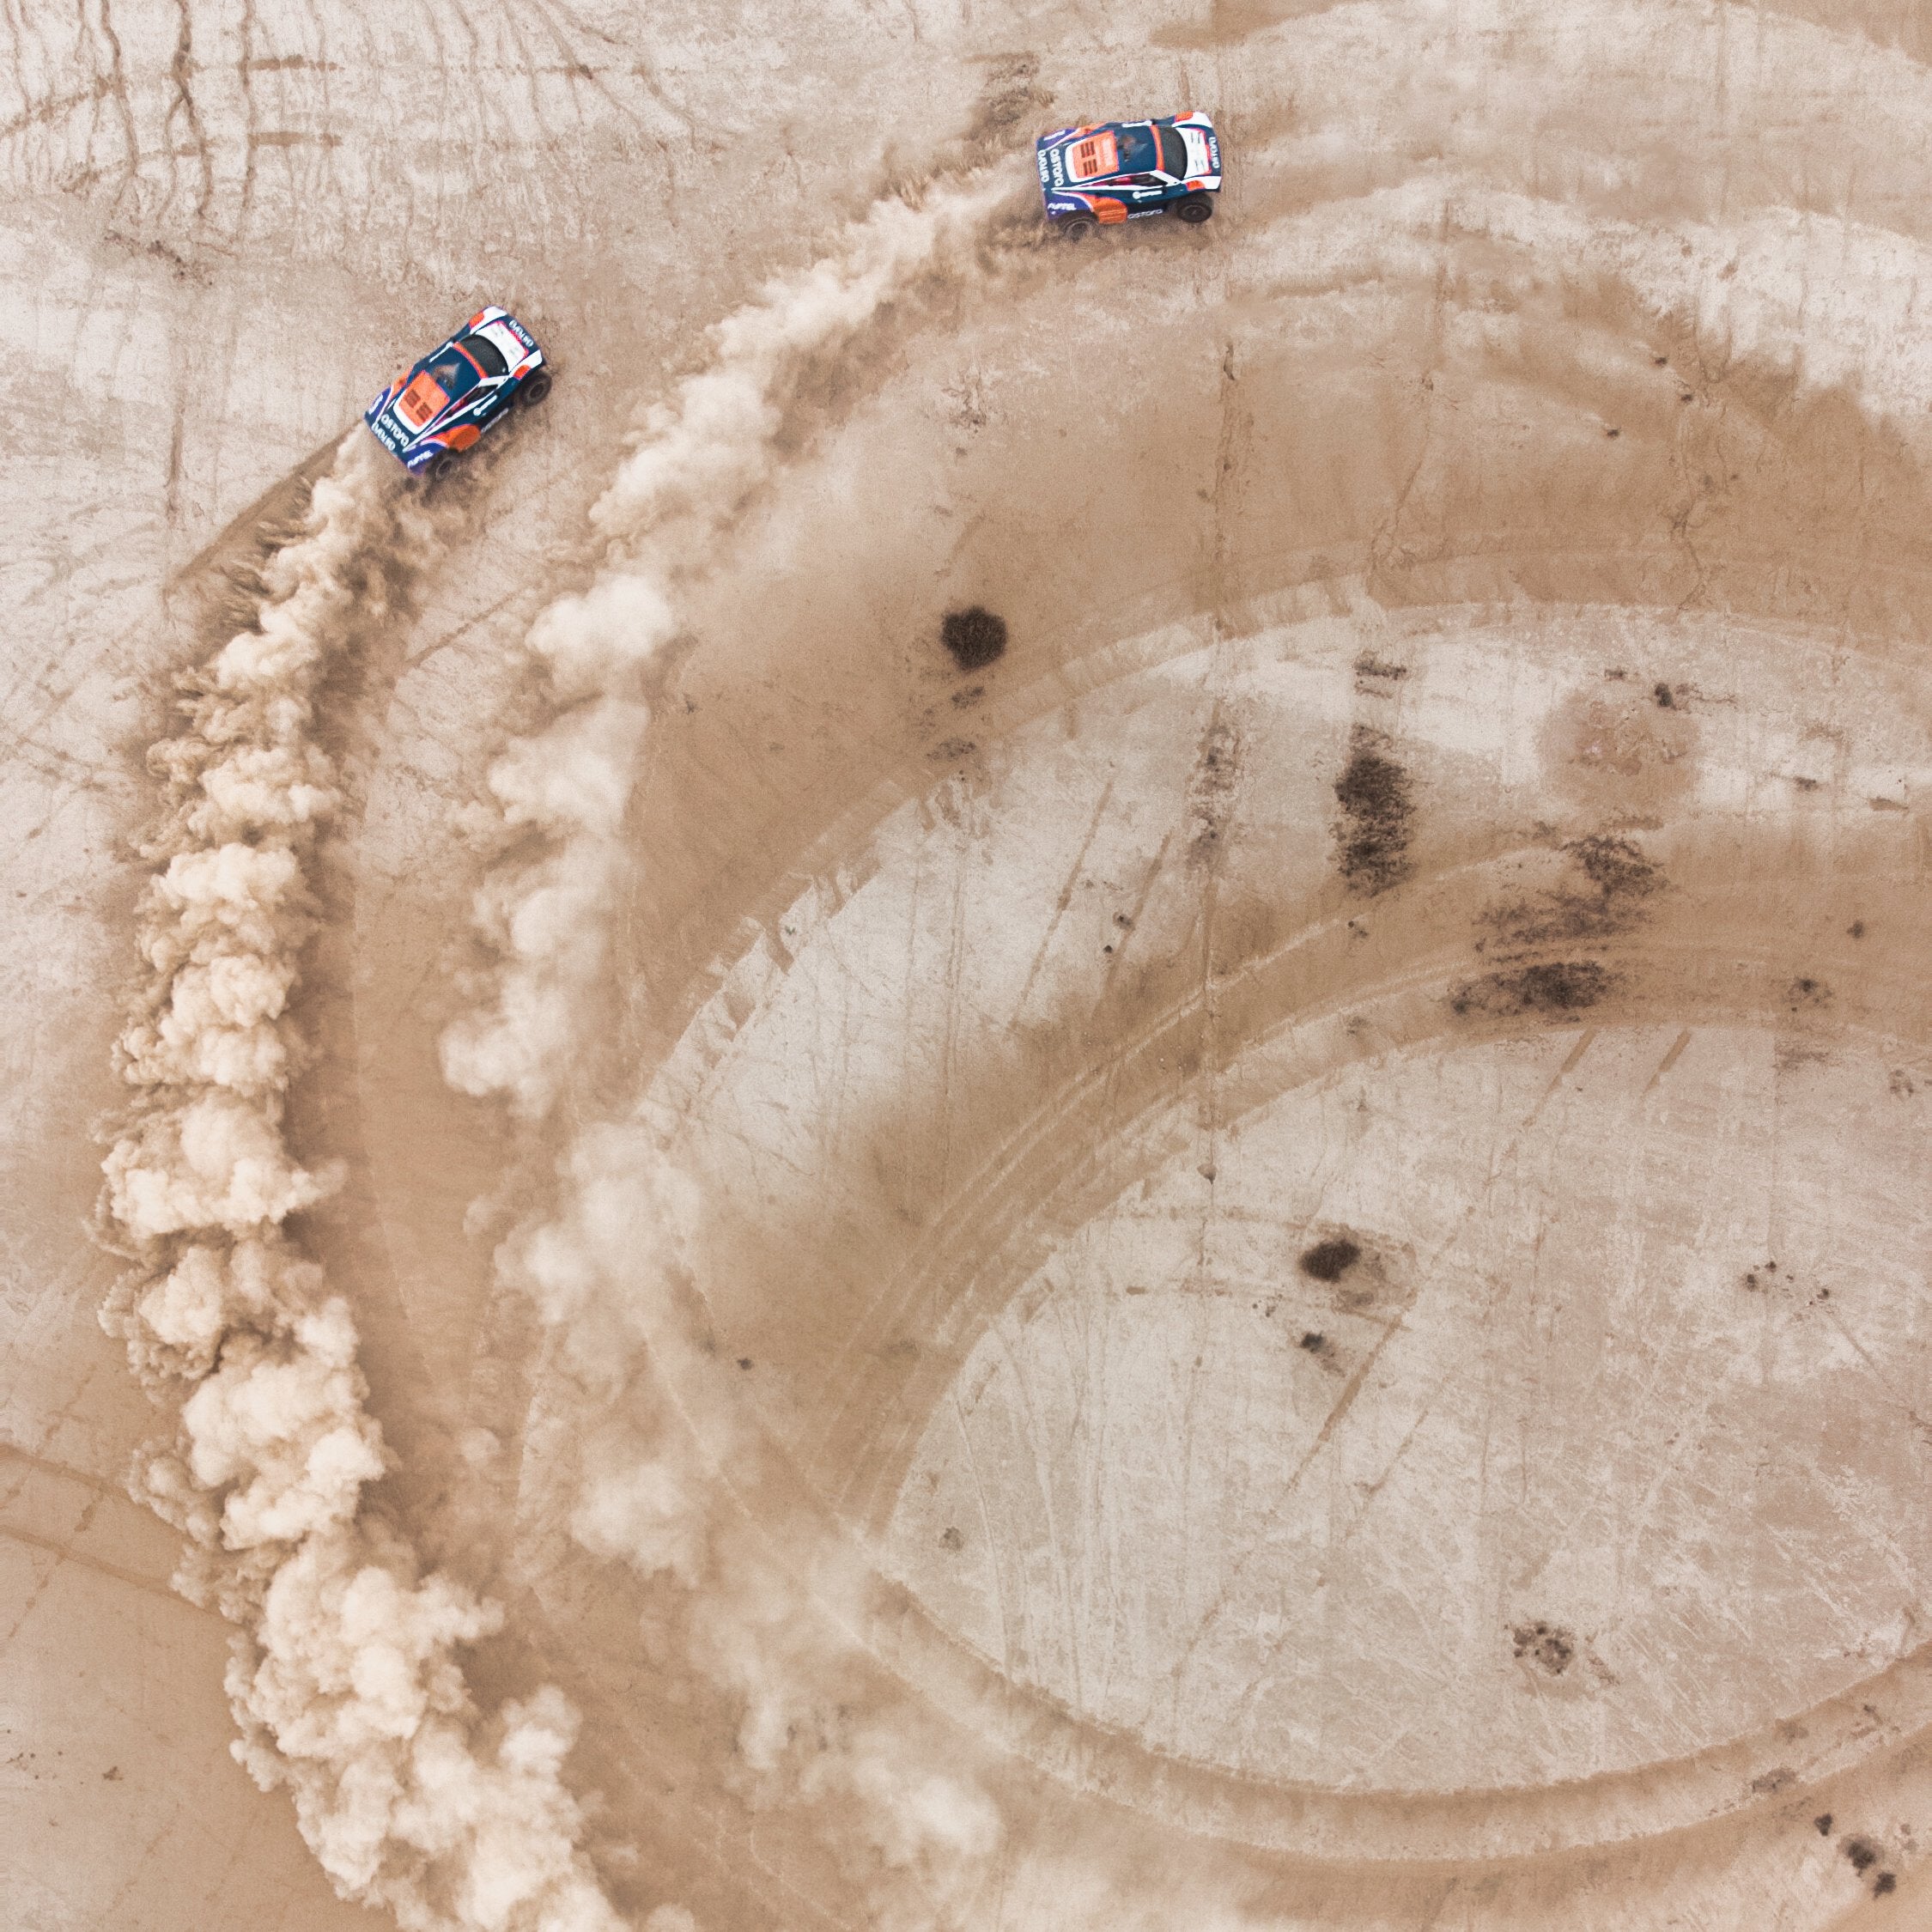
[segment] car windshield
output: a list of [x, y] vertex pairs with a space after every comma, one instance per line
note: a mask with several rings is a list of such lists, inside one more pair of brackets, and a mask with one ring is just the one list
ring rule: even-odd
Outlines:
[[494, 343], [480, 334], [473, 334], [462, 338], [461, 346], [481, 364], [486, 375], [494, 379], [504, 377], [507, 372], [507, 363]]
[[1162, 126], [1157, 130], [1161, 155], [1161, 166], [1167, 173], [1178, 179], [1185, 179], [1189, 172], [1186, 144], [1176, 130], [1170, 126]]

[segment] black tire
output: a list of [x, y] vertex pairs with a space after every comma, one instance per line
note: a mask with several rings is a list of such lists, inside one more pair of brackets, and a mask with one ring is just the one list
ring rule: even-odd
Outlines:
[[1189, 195], [1175, 204], [1173, 212], [1177, 219], [1190, 225], [1199, 225], [1211, 219], [1214, 211], [1213, 199], [1206, 194]]
[[426, 477], [430, 483], [446, 483], [458, 469], [459, 459], [455, 453], [446, 450], [434, 459], [427, 468]]
[[525, 379], [516, 392], [516, 402], [519, 408], [533, 409], [538, 406], [546, 399], [551, 386], [551, 378], [547, 371], [538, 370]]
[[1062, 240], [1071, 242], [1078, 242], [1084, 240], [1096, 230], [1098, 225], [1097, 219], [1091, 215], [1083, 214], [1060, 217], [1055, 224]]

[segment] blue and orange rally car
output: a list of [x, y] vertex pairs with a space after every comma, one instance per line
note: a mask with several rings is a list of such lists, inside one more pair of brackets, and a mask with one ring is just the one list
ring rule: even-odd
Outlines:
[[1191, 224], [1209, 220], [1222, 179], [1219, 136], [1206, 113], [1182, 116], [1061, 129], [1043, 136], [1036, 142], [1036, 164], [1048, 219], [1054, 231], [1068, 239], [1080, 239], [1096, 228], [1168, 210]]
[[454, 467], [458, 455], [515, 407], [533, 408], [549, 394], [551, 377], [536, 339], [501, 307], [488, 307], [473, 315], [462, 329], [392, 383], [365, 411], [365, 422], [379, 440], [415, 474], [440, 477]]

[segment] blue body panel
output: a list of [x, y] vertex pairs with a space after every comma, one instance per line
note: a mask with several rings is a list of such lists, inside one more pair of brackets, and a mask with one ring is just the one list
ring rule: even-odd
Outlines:
[[519, 392], [544, 365], [544, 353], [529, 331], [503, 309], [488, 307], [390, 385], [365, 410], [364, 420], [371, 433], [413, 473], [420, 474], [443, 454], [466, 449], [511, 410]]
[[1219, 191], [1222, 161], [1218, 135], [1206, 114], [1192, 113], [1127, 123], [1094, 124], [1051, 131], [1036, 142], [1036, 166], [1046, 214], [1050, 222], [1072, 216], [1091, 216], [1104, 226], [1168, 210], [1177, 204]]

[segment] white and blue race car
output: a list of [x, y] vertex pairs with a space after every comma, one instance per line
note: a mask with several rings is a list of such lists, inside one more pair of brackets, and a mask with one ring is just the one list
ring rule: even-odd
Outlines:
[[365, 411], [365, 422], [376, 438], [414, 474], [440, 477], [454, 467], [459, 455], [515, 407], [533, 408], [549, 394], [551, 377], [535, 337], [503, 308], [490, 306], [479, 311], [454, 335], [398, 378]]
[[1169, 211], [1192, 225], [1210, 219], [1223, 179], [1219, 137], [1209, 117], [1200, 112], [1176, 117], [1085, 125], [1054, 131], [1036, 141], [1036, 166], [1048, 219], [1057, 234], [1078, 240], [1101, 225], [1115, 225], [1144, 216]]

